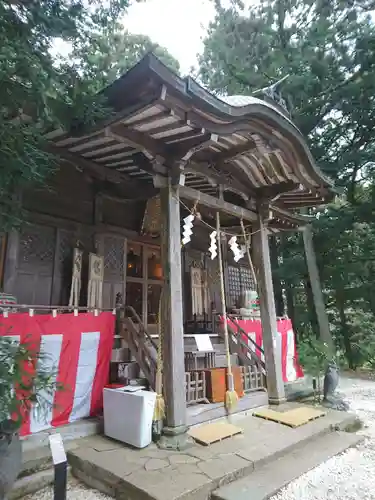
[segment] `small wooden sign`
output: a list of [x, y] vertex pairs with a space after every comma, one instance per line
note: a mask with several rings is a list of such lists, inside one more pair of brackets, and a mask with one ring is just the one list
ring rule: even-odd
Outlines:
[[213, 348], [211, 340], [209, 335], [207, 334], [198, 334], [194, 336], [197, 347], [197, 350], [205, 352], [206, 351], [213, 351]]

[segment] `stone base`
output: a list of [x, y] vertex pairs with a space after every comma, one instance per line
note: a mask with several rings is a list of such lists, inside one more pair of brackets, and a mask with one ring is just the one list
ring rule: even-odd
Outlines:
[[275, 406], [283, 404], [287, 401], [285, 397], [279, 398], [274, 398], [269, 396], [268, 399], [269, 406], [270, 405]]
[[[239, 478], [254, 473], [263, 466], [269, 463], [271, 470], [271, 478], [283, 478], [284, 474], [277, 476], [273, 471], [277, 465], [275, 461], [298, 449], [305, 453], [317, 438], [332, 434], [334, 429], [345, 429], [357, 418], [349, 413], [337, 412], [327, 409], [325, 417], [315, 420], [293, 430], [286, 426], [278, 425], [271, 425], [265, 420], [249, 416], [240, 416], [236, 423], [244, 431], [240, 435], [205, 446], [195, 444], [184, 452], [172, 450], [160, 450], [154, 444], [140, 450], [99, 436], [84, 439], [68, 454], [73, 473], [80, 479], [106, 494], [118, 499], [141, 500], [207, 500], [214, 490]], [[175, 449], [180, 449], [180, 438], [188, 436], [186, 432], [170, 439], [174, 440]], [[255, 500], [255, 490], [250, 490], [244, 498]], [[292, 409], [302, 405], [289, 403], [285, 409]], [[240, 500], [240, 492], [237, 492], [236, 500]], [[288, 466], [287, 473], [292, 470]]]
[[341, 397], [337, 396], [331, 396], [324, 399], [323, 398], [322, 406], [335, 410], [340, 411], [348, 411], [349, 409], [349, 404], [344, 401]]
[[192, 446], [193, 446], [194, 442], [187, 433], [189, 427], [185, 426], [181, 426], [179, 427], [164, 427], [160, 438], [157, 444], [160, 449], [179, 451], [183, 451]]

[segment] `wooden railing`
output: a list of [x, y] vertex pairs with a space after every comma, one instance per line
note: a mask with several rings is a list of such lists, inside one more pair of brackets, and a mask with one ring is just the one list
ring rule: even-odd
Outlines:
[[[158, 345], [148, 332], [134, 308], [130, 306], [125, 306], [124, 311], [124, 316], [121, 322], [122, 326], [120, 330], [121, 334], [128, 344], [132, 354], [149, 384], [151, 389], [155, 389], [155, 383], [157, 364], [157, 353]], [[241, 369], [242, 379], [245, 392], [250, 392], [262, 389], [266, 387], [265, 370], [265, 363], [253, 350], [264, 352], [238, 324], [235, 318], [230, 317], [231, 323], [228, 323], [229, 339], [231, 352], [237, 354], [244, 365]], [[207, 403], [206, 388], [206, 379], [204, 370], [190, 372], [186, 372], [185, 379], [185, 384], [186, 400], [187, 404], [193, 404], [203, 402]], [[217, 328], [218, 333], [222, 333], [222, 328]], [[254, 349], [248, 345], [253, 343]]]
[[132, 306], [125, 306], [125, 314], [122, 323], [121, 333], [128, 344], [132, 354], [136, 360], [140, 368], [152, 389], [155, 389], [155, 383], [157, 364], [157, 345], [150, 335], [147, 331], [141, 319]]
[[[132, 306], [125, 306], [125, 314], [122, 320], [121, 334], [128, 344], [132, 354], [152, 389], [155, 390], [155, 383], [157, 364], [157, 344], [147, 331], [141, 319]], [[185, 372], [185, 387], [186, 401], [187, 405], [192, 404], [209, 402], [206, 396], [206, 379], [204, 371]]]
[[266, 390], [267, 385], [266, 381], [266, 377], [262, 370], [258, 369], [257, 365], [250, 365], [248, 366], [241, 366], [241, 376], [243, 387], [244, 393], [246, 394], [257, 391], [262, 390]]
[[[229, 346], [232, 354], [237, 354], [243, 365], [248, 366], [255, 365], [264, 374], [266, 373], [265, 362], [260, 358], [256, 352], [257, 351], [264, 355], [262, 347], [258, 345], [238, 323], [236, 317], [231, 315], [227, 315], [229, 321], [227, 322], [229, 338]], [[222, 320], [217, 316], [217, 325], [218, 323], [217, 331], [223, 336], [224, 333]]]

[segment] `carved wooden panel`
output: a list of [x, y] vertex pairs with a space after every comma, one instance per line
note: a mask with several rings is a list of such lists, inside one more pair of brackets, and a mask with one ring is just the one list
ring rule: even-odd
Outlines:
[[98, 253], [103, 256], [104, 260], [103, 302], [103, 308], [111, 308], [116, 306], [116, 295], [120, 293], [123, 301], [125, 298], [125, 277], [126, 255], [126, 241], [124, 237], [115, 235], [104, 234], [97, 236], [97, 243]]
[[119, 278], [123, 278], [124, 272], [124, 243], [125, 239], [123, 237], [111, 236], [104, 236], [104, 276], [107, 277], [114, 275]]
[[207, 282], [210, 294], [210, 299], [212, 303], [212, 308], [217, 311], [221, 310], [220, 282], [219, 265], [218, 258], [213, 260], [208, 256], [206, 256], [207, 278]]
[[54, 273], [53, 284], [52, 299], [51, 301], [53, 305], [68, 305], [70, 290], [73, 259], [73, 249], [76, 243], [74, 231], [70, 231], [63, 229], [58, 229], [57, 236]]
[[19, 242], [16, 275], [14, 286], [14, 293], [19, 304], [49, 305], [51, 301], [52, 284], [56, 239], [56, 232], [55, 228], [47, 226], [30, 225], [24, 226], [19, 235]]
[[18, 263], [20, 268], [30, 268], [37, 265], [40, 268], [47, 268], [52, 270], [54, 257], [55, 243], [55, 231], [53, 227], [45, 226], [28, 225], [23, 228], [20, 234], [19, 256]]
[[205, 264], [204, 253], [201, 252], [190, 248], [186, 250], [185, 257], [185, 270], [190, 272], [190, 268], [193, 267], [203, 269], [205, 268]]

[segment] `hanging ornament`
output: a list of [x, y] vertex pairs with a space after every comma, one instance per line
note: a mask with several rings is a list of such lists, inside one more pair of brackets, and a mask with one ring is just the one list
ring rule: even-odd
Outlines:
[[228, 243], [234, 256], [234, 261], [236, 262], [242, 258], [244, 256], [243, 255], [239, 246], [237, 242], [237, 238], [238, 237], [234, 236], [228, 241]]
[[193, 233], [192, 229], [195, 216], [191, 214], [185, 218], [184, 217], [183, 235], [182, 244], [185, 245], [189, 242], [191, 241], [191, 236]]
[[211, 260], [215, 259], [217, 255], [217, 244], [216, 240], [217, 236], [217, 232], [215, 231], [213, 231], [210, 235], [210, 245], [209, 249], [208, 249], [211, 255]]

